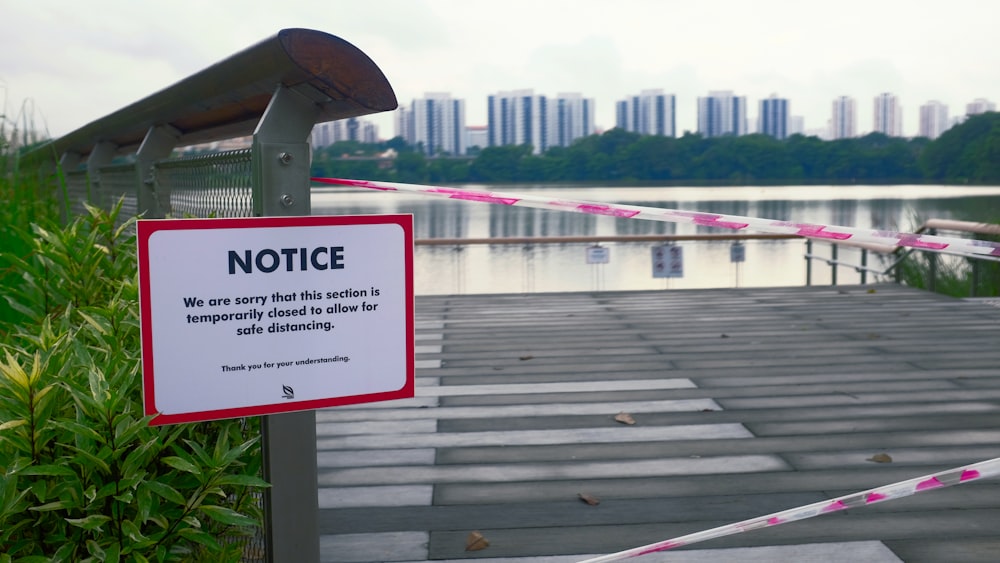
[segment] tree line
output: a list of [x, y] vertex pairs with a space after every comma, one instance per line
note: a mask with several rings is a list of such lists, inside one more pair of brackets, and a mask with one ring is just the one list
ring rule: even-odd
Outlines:
[[[399, 137], [377, 145], [343, 141], [316, 151], [313, 161], [313, 175], [417, 183], [544, 183], [573, 182], [743, 185], [747, 184], [880, 183], [1000, 184], [1000, 113], [992, 112], [970, 117], [935, 139], [890, 137], [876, 132], [862, 137], [827, 141], [796, 134], [782, 141], [762, 134], [708, 138], [689, 132], [678, 138], [640, 135], [617, 128], [578, 140], [568, 147], [553, 147], [541, 154], [534, 154], [530, 145], [489, 147], [475, 150], [473, 155], [459, 157], [443, 154], [427, 157], [419, 147], [409, 146]], [[396, 153], [393, 158], [379, 157], [391, 148]]]

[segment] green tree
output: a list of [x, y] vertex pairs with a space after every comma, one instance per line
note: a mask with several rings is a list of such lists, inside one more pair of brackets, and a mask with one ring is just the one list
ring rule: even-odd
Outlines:
[[963, 123], [951, 128], [928, 145], [919, 158], [919, 165], [926, 177], [939, 182], [991, 184], [1000, 183], [1000, 113], [990, 112], [972, 116]]
[[503, 146], [485, 148], [475, 160], [470, 169], [470, 180], [481, 182], [514, 182], [519, 180], [518, 175], [522, 160], [532, 153], [532, 147], [528, 145], [507, 145]]

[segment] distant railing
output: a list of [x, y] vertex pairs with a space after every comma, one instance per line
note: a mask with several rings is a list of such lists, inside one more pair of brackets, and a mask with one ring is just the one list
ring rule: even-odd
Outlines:
[[[814, 253], [814, 241], [810, 239], [806, 242], [807, 285], [812, 285], [812, 260], [820, 260], [831, 267], [831, 285], [838, 285], [838, 268], [848, 268], [860, 274], [861, 284], [867, 283], [868, 274], [901, 282], [901, 266], [916, 253], [920, 252], [926, 255], [927, 265], [927, 290], [935, 291], [938, 281], [941, 256], [940, 252], [930, 252], [911, 247], [868, 245], [853, 245], [860, 249], [860, 262], [856, 263], [839, 259], [839, 247], [844, 244], [830, 243], [830, 256], [822, 256]], [[1000, 224], [982, 223], [942, 219], [928, 219], [914, 233], [935, 235], [942, 231], [969, 234], [1000, 236]], [[957, 256], [968, 260], [969, 268], [969, 297], [977, 297], [983, 262], [1000, 261], [997, 257], [979, 254], [944, 255]], [[870, 253], [882, 258], [883, 267], [876, 268], [869, 265]]]

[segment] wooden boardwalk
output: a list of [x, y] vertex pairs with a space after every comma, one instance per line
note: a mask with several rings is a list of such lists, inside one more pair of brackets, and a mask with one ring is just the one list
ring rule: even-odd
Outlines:
[[[321, 543], [324, 561], [353, 562], [451, 560], [491, 560], [495, 562], [567, 562], [605, 554], [1000, 456], [1000, 308], [891, 285], [873, 287], [775, 288], [512, 295], [428, 296], [417, 298], [417, 398], [317, 412]], [[1000, 482], [989, 479], [720, 539], [635, 561], [996, 561], [1000, 550]], [[485, 550], [465, 551], [466, 536], [476, 529], [491, 542]], [[634, 426], [614, 420], [620, 412], [632, 416]], [[580, 493], [600, 500], [597, 506], [581, 501]]]

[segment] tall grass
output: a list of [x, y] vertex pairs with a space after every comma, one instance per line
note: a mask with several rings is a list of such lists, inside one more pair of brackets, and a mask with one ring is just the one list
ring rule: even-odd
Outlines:
[[[20, 275], [10, 257], [26, 258], [31, 250], [26, 240], [18, 234], [30, 230], [30, 225], [53, 225], [58, 218], [58, 207], [56, 193], [58, 182], [55, 168], [51, 166], [46, 174], [41, 167], [22, 168], [20, 157], [26, 150], [43, 142], [41, 133], [35, 123], [28, 102], [23, 103], [17, 115], [8, 115], [5, 98], [0, 107], [0, 184], [0, 288], [6, 296], [11, 288], [20, 282]], [[0, 321], [13, 321], [18, 318], [6, 299], [0, 299]]]
[[[912, 253], [897, 266], [898, 279], [903, 284], [955, 297], [1000, 297], [1000, 262], [918, 251]], [[956, 209], [953, 219], [972, 222], [1000, 224], [1000, 203], [989, 206], [961, 208]], [[1000, 243], [1000, 236], [974, 234], [975, 239]], [[922, 224], [924, 220], [915, 220], [913, 224]]]
[[0, 563], [47, 561], [187, 561], [236, 562], [245, 557], [245, 539], [263, 519], [257, 496], [262, 486], [258, 420], [231, 420], [166, 427], [150, 427], [142, 409], [138, 293], [134, 235], [129, 234], [130, 221], [118, 221], [118, 210], [89, 209], [85, 215], [62, 222], [56, 202], [59, 180], [52, 170], [24, 165], [19, 157], [27, 137], [5, 117], [0, 152]]

